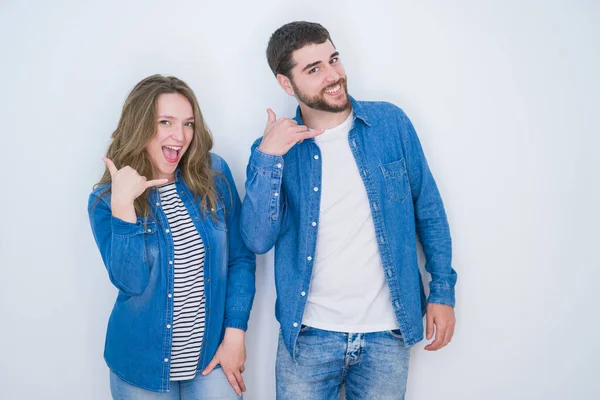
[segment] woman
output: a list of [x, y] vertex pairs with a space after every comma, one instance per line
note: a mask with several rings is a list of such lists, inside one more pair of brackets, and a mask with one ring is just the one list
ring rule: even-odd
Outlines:
[[244, 336], [254, 295], [255, 257], [244, 245], [239, 232], [240, 201], [230, 170], [223, 159], [211, 152], [212, 138], [203, 120], [195, 95], [188, 85], [176, 78], [153, 75], [138, 83], [125, 101], [119, 123], [105, 157], [106, 171], [90, 196], [88, 210], [93, 233], [111, 281], [119, 290], [108, 324], [104, 356], [111, 371], [110, 381], [111, 391], [114, 399], [223, 399], [238, 398], [245, 389], [241, 374], [244, 370], [245, 354]]

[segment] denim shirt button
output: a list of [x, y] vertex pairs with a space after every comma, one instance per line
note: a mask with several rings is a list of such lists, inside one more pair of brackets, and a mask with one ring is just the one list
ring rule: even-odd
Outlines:
[[172, 265], [173, 263], [173, 261], [171, 260], [169, 260], [169, 264]]
[[311, 224], [314, 228], [317, 224], [316, 223], [316, 222], [313, 221]]
[[276, 197], [280, 195], [279, 194], [278, 192], [274, 192], [274, 196]]
[[279, 163], [275, 166], [278, 168], [282, 168], [282, 164], [280, 163]]
[[312, 259], [311, 255], [310, 257], [309, 255], [307, 258], [308, 261], [311, 261]]
[[302, 295], [304, 297], [306, 294], [303, 290], [301, 293], [301, 297]]
[[164, 362], [166, 363], [170, 360], [168, 358], [164, 358]]
[[313, 191], [314, 190], [316, 192], [318, 192], [319, 188], [318, 190], [318, 187], [314, 187]]
[[296, 322], [294, 322], [293, 325], [293, 327], [298, 327], [298, 323]]
[[168, 233], [170, 232], [169, 229], [165, 229], [165, 232]]
[[166, 296], [168, 296], [168, 298], [172, 298], [172, 294], [170, 293]]
[[156, 202], [156, 206], [160, 206], [160, 202]]
[[319, 156], [318, 155], [314, 155], [314, 159], [317, 160], [319, 159]]
[[170, 329], [171, 327], [170, 323], [169, 325], [168, 323], [166, 326], [167, 329]]

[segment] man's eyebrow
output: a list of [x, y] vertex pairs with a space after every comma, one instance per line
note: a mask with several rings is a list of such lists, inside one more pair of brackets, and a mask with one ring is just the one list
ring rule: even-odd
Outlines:
[[[302, 71], [307, 71], [305, 70], [310, 69], [317, 65], [321, 63], [321, 61], [318, 61], [311, 63], [305, 66]], [[335, 57], [339, 56], [339, 52], [337, 51], [330, 56], [330, 59]]]
[[311, 63], [307, 65], [303, 68], [303, 71], [307, 71], [305, 70], [310, 69], [317, 65], [321, 63], [321, 61], [317, 61], [312, 63]]

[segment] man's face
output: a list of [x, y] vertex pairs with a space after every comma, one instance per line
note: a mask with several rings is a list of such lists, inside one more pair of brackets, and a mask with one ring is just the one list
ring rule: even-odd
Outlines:
[[325, 43], [317, 44], [311, 44], [295, 51], [292, 55], [296, 66], [291, 70], [290, 88], [284, 88], [290, 95], [295, 95], [298, 101], [313, 109], [327, 112], [338, 113], [345, 111], [351, 107], [351, 105], [347, 91], [347, 84], [345, 71], [340, 61], [339, 54], [328, 39]]

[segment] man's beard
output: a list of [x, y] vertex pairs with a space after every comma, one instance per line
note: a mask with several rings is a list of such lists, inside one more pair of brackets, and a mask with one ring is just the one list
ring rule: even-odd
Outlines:
[[[323, 111], [334, 113], [340, 113], [352, 108], [347, 89], [347, 79], [341, 77], [339, 81], [323, 89], [320, 94], [312, 97], [301, 92], [295, 84], [293, 80], [290, 80], [292, 86], [299, 101], [303, 103], [307, 106], [313, 109]], [[346, 98], [346, 102], [340, 105], [330, 105], [325, 99], [324, 90], [334, 87], [338, 84], [342, 86]]]

